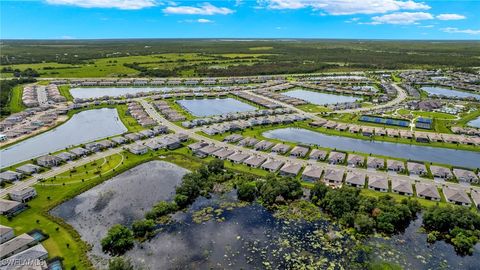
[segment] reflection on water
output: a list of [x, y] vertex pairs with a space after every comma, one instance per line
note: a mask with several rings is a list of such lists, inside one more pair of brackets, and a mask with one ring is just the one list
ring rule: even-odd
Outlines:
[[49, 153], [54, 152], [73, 146], [108, 137], [124, 133], [127, 129], [120, 120], [116, 109], [106, 108], [98, 109], [83, 111], [72, 116], [68, 121], [56, 128], [13, 145], [7, 148], [0, 150], [1, 162], [0, 168], [7, 167], [23, 161], [38, 157]]
[[281, 94], [291, 97], [298, 98], [317, 105], [337, 104], [338, 103], [353, 102], [360, 99], [352, 96], [339, 95], [323, 93], [314, 91], [310, 91], [301, 89], [294, 89]]
[[407, 159], [447, 164], [475, 168], [479, 167], [480, 152], [467, 151], [433, 147], [386, 142], [365, 140], [339, 136], [328, 135], [306, 129], [294, 128], [281, 128], [264, 132], [262, 135], [269, 138], [306, 144], [313, 144], [328, 148], [335, 148], [340, 150], [361, 152]]
[[423, 90], [429, 93], [430, 94], [437, 95], [441, 95], [449, 97], [461, 97], [459, 98], [473, 97], [479, 100], [480, 100], [480, 94], [471, 93], [462, 91], [454, 90], [442, 87], [434, 87], [436, 86], [428, 87], [427, 86], [420, 88]]

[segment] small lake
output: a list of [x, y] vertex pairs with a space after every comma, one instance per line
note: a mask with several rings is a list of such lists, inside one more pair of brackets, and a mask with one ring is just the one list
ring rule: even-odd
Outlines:
[[222, 99], [191, 99], [177, 100], [176, 102], [180, 105], [191, 114], [198, 117], [204, 117], [216, 115], [221, 115], [229, 113], [252, 111], [256, 110], [256, 107], [250, 105], [242, 102], [236, 99], [230, 98], [226, 98]]
[[480, 152], [467, 151], [406, 144], [364, 140], [345, 137], [328, 135], [306, 129], [292, 128], [282, 128], [264, 132], [263, 135], [267, 138], [276, 139], [306, 144], [313, 144], [328, 148], [335, 148], [340, 150], [361, 152], [367, 154], [371, 153], [373, 154], [415, 160], [440, 163], [475, 168], [479, 167], [480, 156]]
[[282, 93], [283, 95], [300, 99], [304, 100], [313, 104], [320, 105], [335, 104], [339, 103], [354, 102], [361, 99], [351, 96], [339, 95], [323, 93], [321, 92], [311, 91], [300, 89], [295, 89]]
[[[103, 269], [106, 263], [102, 260], [109, 257], [101, 251], [100, 240], [105, 236], [109, 228], [115, 224], [131, 225], [134, 220], [143, 218], [144, 214], [151, 209], [153, 205], [159, 201], [171, 199], [175, 192], [175, 186], [180, 184], [182, 177], [189, 171], [174, 164], [156, 160], [135, 167], [89, 190], [58, 206], [51, 211], [52, 214], [61, 218], [74, 227], [77, 232], [81, 235], [82, 239], [93, 246], [90, 254], [93, 261], [97, 263], [98, 268]], [[98, 257], [101, 261], [95, 261]]]
[[73, 146], [108, 137], [124, 133], [127, 129], [120, 120], [116, 109], [106, 108], [83, 111], [72, 116], [68, 121], [57, 127], [51, 130], [20, 142], [4, 149], [0, 150], [0, 168], [6, 167], [50, 153], [55, 152]]
[[[80, 98], [84, 99], [93, 98], [100, 98], [105, 96], [114, 97], [119, 97], [124, 96], [128, 94], [147, 93], [155, 92], [162, 93], [172, 91], [176, 89], [182, 89], [197, 90], [199, 91], [207, 87], [195, 86], [188, 86], [190, 87], [182, 86], [171, 86], [167, 87], [83, 87], [73, 88], [69, 90], [73, 98]], [[212, 88], [220, 88], [220, 86], [216, 86]]]
[[479, 100], [480, 100], [480, 94], [477, 94], [464, 91], [454, 90], [448, 88], [435, 86], [424, 86], [426, 87], [421, 87], [421, 89], [427, 92], [431, 95], [441, 95], [449, 97], [457, 97], [462, 98], [473, 97]]
[[480, 117], [477, 117], [477, 118], [467, 123], [467, 125], [473, 127], [480, 128]]

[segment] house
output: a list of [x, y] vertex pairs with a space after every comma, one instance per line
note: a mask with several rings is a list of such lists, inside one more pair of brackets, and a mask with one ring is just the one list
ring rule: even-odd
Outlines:
[[455, 168], [454, 167], [453, 172], [457, 179], [461, 182], [472, 183], [474, 183], [478, 182], [478, 179], [474, 172], [469, 170]]
[[79, 157], [87, 155], [89, 152], [89, 151], [81, 147], [76, 147], [78, 148], [71, 149], [69, 152], [73, 154], [77, 157]]
[[430, 170], [434, 178], [445, 179], [452, 179], [453, 177], [453, 175], [450, 169], [450, 168], [443, 167], [439, 166], [431, 165], [430, 168]]
[[12, 216], [17, 214], [24, 210], [25, 206], [24, 204], [16, 201], [7, 200], [3, 199], [0, 199], [0, 213], [1, 215]]
[[331, 151], [328, 158], [330, 164], [343, 164], [345, 162], [346, 154], [341, 152]]
[[207, 157], [207, 156], [211, 155], [217, 151], [221, 149], [221, 147], [211, 144], [199, 149], [196, 151], [195, 152], [196, 155], [203, 158], [203, 157]]
[[7, 170], [8, 171], [1, 172], [0, 175], [0, 183], [4, 181], [10, 182], [15, 181], [21, 179], [22, 175], [21, 173]]
[[146, 130], [139, 131], [138, 134], [144, 138], [148, 138], [153, 137], [155, 136], [155, 132], [154, 131], [149, 129], [144, 129]]
[[189, 149], [194, 152], [210, 144], [204, 141], [198, 141], [200, 142], [193, 143], [189, 145], [188, 146]]
[[313, 149], [310, 154], [309, 157], [311, 160], [324, 160], [326, 157], [327, 156], [327, 152], [326, 151], [317, 149]]
[[453, 203], [458, 205], [469, 206], [471, 203], [470, 199], [465, 191], [461, 189], [458, 189], [447, 186], [443, 186], [443, 193], [445, 197], [445, 198], [448, 202]]
[[130, 141], [137, 141], [141, 139], [141, 136], [138, 134], [134, 133], [130, 133], [123, 136], [125, 137], [125, 138]]
[[158, 141], [154, 139], [151, 139], [147, 141], [143, 144], [146, 146], [150, 149], [154, 151], [155, 151], [164, 147], [164, 146], [159, 143], [158, 142]]
[[260, 151], [269, 149], [270, 148], [275, 144], [269, 141], [263, 140], [261, 141], [256, 144], [255, 144], [253, 148], [256, 150], [260, 150]]
[[244, 164], [250, 167], [257, 168], [264, 162], [268, 159], [263, 156], [257, 155], [255, 155], [248, 158], [243, 161]]
[[258, 140], [254, 138], [249, 137], [245, 137], [245, 138], [241, 140], [238, 144], [239, 146], [250, 147], [254, 146], [257, 142], [258, 144]]
[[308, 164], [302, 173], [302, 178], [304, 181], [315, 182], [320, 179], [321, 176], [323, 171], [319, 166]]
[[477, 209], [480, 209], [480, 190], [474, 189], [472, 189], [470, 194], [473, 201]]
[[232, 134], [230, 135], [226, 137], [225, 137], [223, 141], [229, 142], [230, 143], [236, 143], [243, 139], [243, 136], [238, 134]]
[[386, 177], [385, 176], [375, 175], [369, 175], [368, 184], [368, 188], [372, 190], [383, 192], [387, 192], [388, 190], [388, 181]]
[[97, 142], [90, 142], [92, 143], [88, 143], [84, 145], [84, 148], [91, 152], [96, 152], [100, 151], [103, 147]]
[[296, 177], [302, 168], [302, 165], [297, 163], [286, 163], [285, 165], [280, 168], [280, 175], [294, 177]]
[[113, 141], [107, 139], [97, 142], [99, 146], [103, 149], [111, 148], [115, 146], [115, 143]]
[[375, 170], [383, 169], [385, 163], [383, 159], [375, 157], [368, 157], [367, 160], [367, 168], [370, 169], [377, 169]]
[[167, 148], [165, 149], [172, 150], [177, 149], [181, 147], [181, 142], [179, 138], [175, 136], [170, 136], [168, 135], [157, 139], [156, 142], [160, 144], [162, 147], [163, 148]]
[[401, 161], [388, 159], [387, 162], [387, 170], [391, 172], [396, 172], [396, 173], [400, 172], [404, 172], [405, 170], [405, 166], [404, 162]]
[[425, 166], [423, 163], [411, 162], [407, 162], [407, 168], [409, 172], [410, 175], [415, 175], [422, 176], [427, 174], [427, 171]]
[[271, 172], [275, 172], [280, 169], [280, 168], [284, 163], [284, 162], [280, 160], [270, 159], [261, 165], [261, 167], [262, 169], [267, 170]]
[[347, 160], [347, 162], [348, 166], [355, 167], [361, 167], [364, 165], [365, 157], [363, 156], [353, 154], [349, 154]]
[[290, 153], [290, 157], [291, 156], [299, 158], [302, 158], [306, 156], [309, 150], [309, 148], [308, 147], [300, 146], [295, 146]]
[[[16, 172], [23, 174], [31, 175], [32, 174], [39, 172], [41, 169], [41, 167], [33, 164], [25, 164], [21, 166], [16, 168]], [[1, 176], [0, 178], [1, 180]]]
[[127, 139], [122, 136], [118, 136], [111, 139], [111, 141], [112, 141], [118, 145], [119, 144], [123, 144], [127, 142]]
[[36, 190], [32, 187], [27, 187], [20, 189], [12, 190], [9, 194], [10, 199], [19, 202], [24, 203], [32, 199], [37, 196]]
[[144, 145], [140, 144], [134, 144], [129, 147], [129, 151], [134, 154], [138, 155], [142, 155], [148, 152], [148, 147]]
[[343, 181], [344, 171], [339, 169], [328, 169], [325, 171], [324, 178], [324, 182], [330, 185], [337, 186], [341, 186]]
[[61, 159], [58, 158], [58, 157], [50, 155], [44, 155], [46, 156], [42, 156], [36, 159], [36, 163], [41, 166], [50, 168], [58, 165], [61, 163]]
[[[43, 270], [48, 268], [45, 261], [48, 257], [48, 251], [44, 248], [42, 244], [36, 244], [36, 245], [16, 254], [12, 256], [7, 259], [8, 261], [23, 262], [33, 262], [35, 266], [30, 266], [30, 265], [13, 269], [18, 270]], [[8, 270], [12, 269], [9, 265], [4, 266], [0, 266], [0, 270]]]
[[213, 156], [219, 159], [224, 160], [229, 156], [233, 154], [236, 151], [227, 148], [223, 148], [213, 153]]
[[14, 235], [14, 231], [11, 227], [5, 226], [0, 224], [0, 244], [1, 244], [8, 241], [13, 238], [14, 238], [15, 234]]
[[56, 157], [63, 161], [61, 162], [66, 162], [73, 159], [75, 156], [75, 155], [69, 152], [60, 152], [60, 153], [55, 155], [55, 157]]
[[239, 152], [237, 152], [226, 158], [230, 161], [234, 163], [239, 164], [243, 162], [245, 160], [250, 157], [250, 155], [245, 153]]
[[374, 132], [374, 129], [372, 127], [368, 127], [364, 126], [362, 128], [362, 135], [365, 136], [369, 137], [373, 136]]
[[416, 189], [417, 197], [423, 198], [429, 200], [440, 201], [441, 198], [437, 188], [434, 183], [431, 183], [421, 182], [415, 184]]
[[345, 183], [348, 185], [359, 188], [363, 188], [365, 186], [366, 174], [357, 172], [348, 172], [345, 181]]
[[271, 149], [271, 152], [282, 154], [286, 154], [291, 148], [290, 146], [286, 144], [278, 143]]
[[0, 245], [0, 259], [4, 259], [27, 249], [31, 247], [37, 243], [37, 241], [31, 236], [25, 233], [24, 233]]
[[413, 190], [412, 186], [411, 181], [394, 177], [391, 182], [392, 186], [392, 191], [401, 195], [413, 196]]
[[430, 142], [429, 138], [427, 134], [417, 132], [415, 135], [416, 141], [419, 142], [428, 143]]

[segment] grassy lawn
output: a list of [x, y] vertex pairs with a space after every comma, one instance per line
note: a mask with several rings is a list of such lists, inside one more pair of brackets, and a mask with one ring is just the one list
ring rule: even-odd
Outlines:
[[24, 85], [16, 85], [12, 90], [9, 102], [10, 113], [14, 113], [23, 111], [26, 107], [24, 105], [22, 101], [22, 97], [23, 89]]
[[332, 110], [324, 106], [322, 106], [313, 104], [309, 103], [311, 104], [308, 104], [296, 106], [297, 108], [302, 110], [306, 112], [313, 113], [318, 113], [329, 112]]
[[115, 109], [116, 107], [121, 121], [127, 128], [129, 132], [136, 132], [146, 129], [140, 125], [135, 118], [127, 114], [128, 106], [126, 105], [116, 105], [118, 106], [114, 106]]
[[381, 192], [372, 190], [365, 188], [360, 190], [362, 195], [368, 196], [377, 198], [384, 195], [388, 195], [392, 197], [397, 201], [399, 202], [404, 199], [406, 198], [410, 198], [415, 199], [424, 207], [431, 207], [437, 205], [437, 204], [441, 206], [446, 206], [448, 205], [444, 200], [439, 202], [433, 201], [428, 200], [414, 196], [411, 197], [397, 194], [392, 192]]
[[68, 101], [73, 101], [73, 97], [70, 92], [70, 86], [68, 85], [62, 85], [58, 87], [60, 94], [65, 97]]

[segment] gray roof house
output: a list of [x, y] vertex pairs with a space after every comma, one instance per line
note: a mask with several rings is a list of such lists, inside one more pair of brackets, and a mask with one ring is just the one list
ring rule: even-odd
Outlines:
[[465, 191], [461, 189], [458, 189], [447, 186], [443, 186], [443, 193], [445, 197], [445, 198], [448, 202], [453, 203], [459, 205], [469, 206], [471, 203], [470, 199]]
[[270, 148], [275, 144], [271, 142], [266, 140], [263, 140], [261, 141], [256, 144], [255, 144], [253, 148], [256, 150], [266, 150]]
[[459, 181], [469, 183], [478, 182], [478, 179], [474, 172], [469, 170], [454, 168], [453, 171], [454, 174]]
[[302, 169], [302, 165], [298, 163], [286, 163], [285, 165], [280, 168], [280, 174], [284, 176], [289, 176], [293, 177], [297, 176], [301, 169]]
[[9, 216], [10, 215], [14, 215], [20, 212], [24, 209], [25, 205], [22, 203], [15, 201], [10, 200], [0, 199], [0, 214]]
[[307, 154], [309, 150], [309, 148], [308, 147], [300, 146], [296, 146], [291, 150], [290, 155], [296, 157], [305, 157]]
[[210, 155], [221, 149], [221, 147], [211, 144], [199, 149], [196, 151], [195, 152], [196, 155], [200, 157], [205, 157]]
[[411, 175], [418, 175], [420, 176], [428, 174], [425, 166], [423, 163], [411, 162], [407, 162], [407, 167], [410, 174]]
[[138, 155], [142, 155], [148, 152], [148, 147], [144, 145], [140, 144], [134, 144], [129, 147], [129, 151], [134, 154]]
[[263, 156], [257, 155], [252, 155], [254, 156], [250, 156], [250, 157], [243, 161], [244, 164], [250, 167], [258, 168], [261, 164], [267, 160], [267, 158]]
[[245, 138], [241, 140], [238, 144], [240, 146], [251, 147], [255, 145], [257, 142], [258, 144], [258, 140], [254, 138], [249, 137], [245, 137]]
[[417, 196], [421, 198], [427, 199], [429, 200], [440, 201], [441, 198], [439, 193], [435, 184], [433, 183], [420, 182], [415, 184]]
[[[30, 262], [39, 262], [38, 268], [32, 268], [38, 265], [32, 266], [26, 266], [19, 268], [13, 268], [16, 270], [29, 270], [36, 269], [34, 270], [46, 269], [48, 268], [45, 261], [48, 257], [48, 251], [44, 248], [42, 244], [38, 244], [18, 253], [8, 258], [8, 260], [12, 261], [23, 262], [27, 261]], [[10, 264], [5, 266], [0, 266], [0, 270], [11, 270], [12, 268]]]
[[193, 143], [189, 145], [188, 146], [189, 149], [193, 151], [195, 151], [204, 147], [210, 144], [204, 141], [199, 141], [197, 142]]
[[324, 160], [326, 158], [327, 154], [327, 152], [323, 150], [315, 149], [313, 149], [310, 154], [309, 157], [310, 159], [315, 160]]
[[234, 143], [238, 142], [243, 139], [243, 136], [238, 134], [232, 134], [230, 135], [226, 137], [225, 137], [223, 141], [229, 142], [230, 143]]
[[383, 192], [387, 192], [388, 190], [388, 180], [385, 176], [373, 175], [369, 175], [368, 184], [368, 188], [372, 190]]
[[277, 143], [271, 150], [271, 152], [282, 154], [286, 154], [291, 148], [291, 146], [281, 143]]
[[405, 171], [405, 166], [404, 162], [397, 160], [395, 160], [387, 159], [387, 170], [393, 172], [401, 172]]
[[229, 156], [233, 154], [236, 151], [227, 148], [223, 148], [213, 153], [213, 156], [219, 159], [224, 160]]
[[314, 165], [308, 164], [310, 165], [307, 165], [302, 173], [302, 178], [304, 181], [315, 182], [321, 178], [322, 172], [323, 171], [321, 167]]
[[341, 152], [331, 151], [328, 158], [330, 164], [341, 164], [345, 162], [346, 154]]
[[8, 171], [1, 172], [0, 175], [0, 183], [4, 181], [10, 181], [8, 182], [15, 181], [21, 179], [22, 175], [22, 173], [12, 171], [6, 170]]
[[363, 156], [358, 155], [354, 154], [349, 154], [347, 160], [347, 162], [348, 166], [355, 167], [361, 167], [364, 165], [365, 161], [365, 157]]
[[25, 164], [21, 166], [16, 168], [16, 172], [24, 174], [28, 174], [30, 175], [38, 172], [39, 170], [40, 172], [41, 167], [33, 164]]
[[472, 189], [470, 195], [471, 193], [471, 197], [477, 209], [480, 209], [480, 190], [474, 189]]
[[10, 199], [19, 202], [24, 203], [32, 199], [37, 196], [36, 190], [32, 187], [24, 187], [26, 188], [12, 190], [9, 194]]
[[73, 154], [77, 157], [83, 156], [88, 154], [89, 152], [89, 151], [81, 147], [76, 147], [78, 148], [71, 149], [69, 152]]
[[392, 184], [392, 191], [401, 195], [413, 196], [413, 190], [411, 181], [394, 177], [391, 182]]
[[271, 172], [275, 172], [280, 169], [280, 168], [284, 163], [283, 161], [274, 159], [270, 159], [261, 165], [261, 168], [267, 170]]
[[453, 178], [453, 175], [450, 169], [450, 168], [438, 166], [432, 165], [430, 166], [430, 170], [434, 178], [446, 179], [450, 179]]
[[60, 159], [57, 157], [49, 155], [44, 155], [46, 156], [42, 156], [36, 159], [36, 163], [41, 166], [46, 167], [53, 167], [58, 165], [61, 163], [61, 159]]
[[37, 241], [31, 236], [25, 233], [24, 233], [0, 245], [0, 259], [2, 259], [7, 258], [15, 254], [25, 250], [31, 247], [37, 243]]
[[245, 160], [250, 157], [250, 155], [245, 153], [239, 152], [237, 152], [226, 158], [230, 161], [237, 164], [241, 163]]
[[343, 181], [344, 171], [339, 169], [328, 169], [325, 171], [324, 178], [324, 182], [330, 185], [337, 186], [341, 186]]
[[384, 164], [384, 159], [379, 158], [375, 157], [368, 157], [367, 160], [367, 168], [372, 169], [383, 169], [385, 165]]
[[6, 226], [0, 224], [0, 244], [1, 244], [11, 239], [15, 236], [13, 228]]
[[75, 155], [69, 152], [61, 152], [55, 155], [55, 156], [62, 160], [64, 162], [71, 160], [75, 158]]
[[353, 172], [348, 172], [346, 177], [345, 182], [346, 184], [354, 187], [363, 188], [365, 185], [366, 178], [366, 174], [365, 173]]

